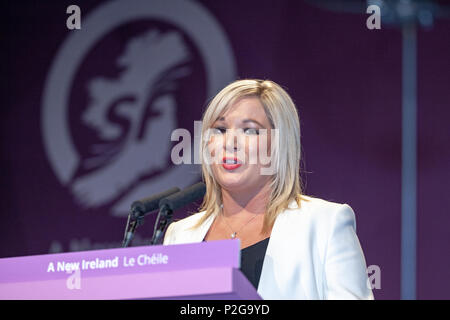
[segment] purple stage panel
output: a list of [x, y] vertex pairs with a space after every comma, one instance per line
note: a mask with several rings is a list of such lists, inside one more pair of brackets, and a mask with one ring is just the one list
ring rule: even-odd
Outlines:
[[225, 240], [188, 244], [161, 246], [148, 246], [69, 253], [31, 256], [0, 259], [0, 299], [168, 299], [201, 299], [205, 298], [220, 299], [260, 299], [254, 288], [238, 269], [240, 265], [240, 245], [238, 240]]

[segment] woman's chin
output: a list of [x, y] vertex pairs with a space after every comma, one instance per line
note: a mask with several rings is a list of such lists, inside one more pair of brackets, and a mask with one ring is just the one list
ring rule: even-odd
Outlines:
[[236, 190], [234, 191], [241, 190], [247, 187], [248, 183], [250, 179], [245, 173], [229, 172], [222, 172], [217, 176], [216, 177], [218, 182], [221, 186], [223, 188], [230, 191]]
[[[227, 170], [223, 168], [215, 168], [218, 170], [214, 170], [216, 179], [221, 186], [223, 188], [230, 191], [236, 191], [245, 190], [252, 187], [254, 185], [259, 185], [263, 181], [260, 181], [262, 177], [258, 178], [259, 172], [252, 167], [241, 167], [235, 170]], [[265, 178], [261, 180], [266, 180]]]
[[222, 178], [218, 180], [218, 181], [222, 188], [232, 191], [232, 190], [236, 190], [240, 189], [245, 186], [245, 180], [240, 178], [241, 177], [231, 177], [225, 178], [227, 177], [222, 177]]

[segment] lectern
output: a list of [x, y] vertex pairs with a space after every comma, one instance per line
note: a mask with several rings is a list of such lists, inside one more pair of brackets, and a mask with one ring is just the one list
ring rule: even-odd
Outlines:
[[0, 259], [0, 299], [150, 299], [246, 299], [257, 300], [261, 299], [252, 285], [240, 271], [240, 247], [239, 240], [223, 240], [189, 244], [147, 246], [66, 253], [7, 258]]

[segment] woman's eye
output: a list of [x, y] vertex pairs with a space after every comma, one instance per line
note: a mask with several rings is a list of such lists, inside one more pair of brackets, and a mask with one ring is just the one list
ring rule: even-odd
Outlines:
[[244, 131], [245, 134], [252, 135], [259, 135], [259, 129], [253, 128], [245, 128]]
[[211, 128], [211, 133], [214, 134], [222, 134], [226, 133], [226, 129], [222, 127], [213, 127], [215, 128]]

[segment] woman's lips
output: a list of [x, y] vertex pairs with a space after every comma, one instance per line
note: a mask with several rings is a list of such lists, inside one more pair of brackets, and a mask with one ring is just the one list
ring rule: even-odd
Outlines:
[[225, 168], [227, 170], [233, 170], [238, 168], [243, 164], [228, 164], [224, 163], [223, 165], [222, 163], [223, 168]]
[[233, 170], [238, 168], [242, 165], [236, 157], [233, 158], [229, 157], [224, 157], [223, 160], [222, 166], [227, 170]]

